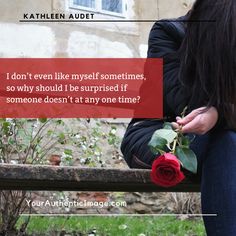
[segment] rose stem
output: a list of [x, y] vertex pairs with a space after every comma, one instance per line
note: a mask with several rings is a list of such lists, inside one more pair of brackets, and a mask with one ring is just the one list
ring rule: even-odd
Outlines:
[[172, 153], [175, 154], [176, 146], [177, 146], [178, 138], [174, 140], [172, 149]]

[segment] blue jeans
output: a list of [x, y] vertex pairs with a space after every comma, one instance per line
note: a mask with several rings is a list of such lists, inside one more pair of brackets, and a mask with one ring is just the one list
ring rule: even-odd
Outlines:
[[204, 221], [206, 229], [208, 235], [230, 236], [236, 236], [236, 132], [225, 130], [217, 130], [219, 131], [212, 132], [206, 135], [197, 137], [192, 146], [193, 149], [197, 155], [199, 164], [201, 171], [201, 189], [202, 211], [203, 214], [217, 214], [217, 216], [204, 217]]
[[[201, 190], [202, 212], [204, 214], [217, 214], [217, 216], [203, 216], [207, 235], [212, 236], [236, 236], [236, 132], [227, 130], [217, 130], [201, 136], [196, 136], [191, 146], [198, 158], [198, 170], [197, 179], [201, 180]], [[129, 128], [127, 131], [122, 144], [121, 149], [128, 164], [132, 168], [144, 168], [149, 169], [155, 157], [150, 151], [147, 145], [152, 135], [155, 130], [162, 127], [162, 123], [158, 122], [152, 123], [145, 123], [145, 122]]]

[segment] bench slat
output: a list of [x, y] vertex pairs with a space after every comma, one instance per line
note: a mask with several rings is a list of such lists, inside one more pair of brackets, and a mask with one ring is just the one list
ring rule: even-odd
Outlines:
[[0, 190], [33, 190], [40, 191], [38, 190], [60, 191], [104, 191], [111, 192], [115, 191], [120, 192], [200, 192], [200, 185], [186, 181], [183, 182], [177, 186], [170, 188], [163, 188], [153, 184], [150, 179], [150, 170], [122, 169], [92, 168], [64, 167], [37, 165], [22, 165], [0, 164]]

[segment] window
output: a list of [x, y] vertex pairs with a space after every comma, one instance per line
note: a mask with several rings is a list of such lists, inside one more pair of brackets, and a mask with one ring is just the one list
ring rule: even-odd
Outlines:
[[93, 11], [105, 14], [114, 15], [124, 17], [125, 13], [126, 3], [125, 5], [125, 0], [71, 0], [71, 7], [73, 8], [77, 8], [77, 9]]
[[73, 3], [74, 5], [90, 8], [95, 8], [95, 0], [74, 0]]
[[122, 0], [102, 0], [102, 10], [113, 12], [114, 12], [122, 14]]

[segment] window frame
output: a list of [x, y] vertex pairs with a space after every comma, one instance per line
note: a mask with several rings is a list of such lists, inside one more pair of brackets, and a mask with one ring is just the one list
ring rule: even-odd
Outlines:
[[114, 11], [103, 10], [102, 7], [102, 0], [95, 0], [95, 8], [86, 7], [75, 4], [74, 5], [74, 0], [70, 0], [69, 4], [69, 8], [73, 9], [86, 11], [98, 13], [105, 15], [115, 16], [118, 17], [122, 18], [126, 18], [127, 6], [127, 0], [122, 0], [122, 13], [112, 12]]

